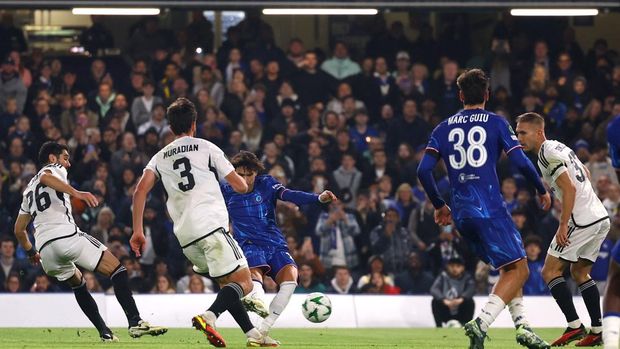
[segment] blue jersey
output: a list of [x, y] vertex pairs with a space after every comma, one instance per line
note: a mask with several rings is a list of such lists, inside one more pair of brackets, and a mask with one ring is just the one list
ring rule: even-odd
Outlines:
[[274, 178], [268, 175], [261, 175], [256, 177], [253, 191], [249, 193], [243, 194], [236, 193], [230, 185], [226, 183], [221, 186], [222, 191], [232, 224], [234, 237], [242, 247], [248, 243], [265, 246], [274, 246], [278, 245], [287, 249], [286, 239], [276, 225], [275, 210], [276, 202], [279, 197], [286, 188]]
[[502, 151], [508, 153], [512, 151], [522, 152], [521, 147], [514, 132], [505, 119], [500, 116], [482, 109], [472, 109], [462, 111], [447, 119], [438, 125], [432, 133], [427, 148], [438, 152], [446, 165], [451, 186], [451, 204], [452, 216], [457, 220], [468, 218], [492, 218], [509, 216], [507, 210], [506, 205], [500, 192], [500, 186], [496, 171], [496, 165]]
[[616, 169], [620, 169], [620, 115], [614, 118], [609, 124], [607, 130], [607, 137], [609, 145], [609, 150], [613, 165]]

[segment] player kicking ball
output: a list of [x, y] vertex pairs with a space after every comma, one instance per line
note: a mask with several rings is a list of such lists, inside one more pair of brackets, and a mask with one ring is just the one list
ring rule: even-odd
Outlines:
[[[276, 225], [275, 210], [277, 200], [287, 201], [299, 205], [326, 203], [336, 200], [336, 196], [330, 191], [324, 191], [320, 195], [287, 189], [273, 177], [269, 175], [257, 175], [265, 169], [262, 163], [252, 152], [242, 151], [230, 160], [237, 174], [243, 178], [250, 189], [244, 194], [237, 193], [229, 184], [223, 184], [221, 187], [232, 222], [234, 237], [241, 247], [248, 261], [254, 286], [252, 293], [242, 299], [247, 310], [255, 312], [264, 318], [258, 329], [263, 336], [267, 336], [269, 331], [288, 303], [297, 285], [297, 267], [289, 252], [286, 239]], [[265, 275], [271, 276], [279, 286], [278, 292], [271, 302], [268, 311], [263, 303], [264, 293], [262, 282]]]
[[[424, 156], [418, 168], [418, 177], [435, 208], [435, 221], [442, 225], [450, 224], [453, 216], [458, 230], [481, 260], [500, 270], [500, 276], [479, 316], [463, 326], [470, 341], [470, 349], [483, 349], [487, 330], [504, 308], [508, 306], [517, 330], [516, 341], [529, 348], [549, 348], [548, 344], [531, 330], [525, 318], [522, 294], [522, 288], [528, 277], [529, 273], [522, 241], [503, 200], [496, 172], [496, 165], [502, 150], [536, 188], [545, 210], [549, 208], [551, 200], [531, 162], [526, 157], [508, 123], [500, 116], [484, 110], [485, 104], [489, 97], [489, 80], [481, 69], [472, 69], [460, 75], [457, 81], [459, 96], [464, 105], [464, 110], [450, 117], [438, 125], [432, 133]], [[448, 170], [451, 189], [451, 208], [447, 206], [438, 191], [432, 172], [440, 157], [444, 160]]]
[[[602, 344], [602, 329], [599, 291], [589, 274], [597, 257], [602, 243], [610, 230], [610, 222], [607, 211], [593, 190], [590, 180], [590, 173], [570, 148], [559, 142], [546, 139], [544, 129], [545, 123], [543, 117], [535, 113], [526, 113], [517, 117], [517, 135], [525, 150], [538, 153], [538, 165], [546, 182], [550, 185], [555, 195], [562, 203], [561, 217], [554, 241], [550, 244], [542, 272], [544, 279], [557, 303], [567, 320], [568, 326], [563, 335], [553, 342], [552, 346], [562, 346], [579, 339], [577, 346], [594, 346]], [[571, 276], [578, 285], [591, 320], [591, 331], [587, 333], [576, 312], [570, 291], [563, 276], [564, 270], [570, 265]]]
[[217, 280], [221, 287], [214, 302], [208, 310], [191, 318], [194, 327], [204, 333], [211, 344], [217, 347], [226, 347], [225, 341], [215, 329], [215, 322], [222, 313], [228, 310], [247, 337], [247, 347], [277, 346], [277, 342], [270, 338], [262, 336], [252, 324], [240, 299], [250, 292], [253, 286], [247, 262], [240, 248], [228, 232], [229, 218], [219, 184], [219, 178], [224, 178], [236, 192], [245, 193], [249, 188], [227, 159], [222, 150], [212, 143], [195, 137], [197, 113], [194, 104], [186, 98], [179, 98], [168, 107], [167, 114], [171, 130], [176, 136], [175, 140], [160, 150], [148, 163], [137, 185], [133, 198], [133, 233], [130, 243], [133, 251], [139, 256], [146, 243], [143, 226], [143, 215], [147, 196], [157, 180], [161, 180], [168, 197], [166, 203], [168, 212], [174, 224], [174, 233], [181, 245], [184, 254], [194, 265], [193, 270], [200, 274], [209, 275]]
[[[97, 199], [91, 193], [76, 190], [67, 182], [67, 170], [70, 166], [68, 147], [54, 142], [45, 142], [39, 151], [39, 160], [43, 167], [30, 181], [24, 192], [22, 204], [15, 225], [15, 235], [33, 264], [40, 263], [47, 274], [69, 284], [81, 309], [98, 331], [103, 342], [115, 342], [119, 340], [106, 325], [99, 312], [97, 304], [87, 289], [84, 278], [76, 265], [90, 271], [95, 271], [111, 279], [116, 297], [128, 319], [130, 337], [138, 337], [149, 334], [154, 336], [166, 333], [168, 328], [151, 325], [141, 318], [129, 287], [127, 271], [117, 258], [108, 251], [106, 246], [93, 237], [79, 230], [73, 219], [70, 196], [83, 200], [92, 208], [98, 205]], [[31, 220], [34, 220], [36, 248], [30, 243], [26, 229]]]

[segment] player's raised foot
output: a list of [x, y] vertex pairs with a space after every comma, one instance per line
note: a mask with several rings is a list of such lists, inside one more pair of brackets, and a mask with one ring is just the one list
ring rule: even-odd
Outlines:
[[528, 326], [522, 325], [518, 325], [516, 333], [516, 340], [519, 344], [528, 348], [529, 349], [549, 349], [550, 345], [540, 337]]
[[197, 315], [192, 318], [192, 325], [198, 330], [204, 333], [211, 344], [216, 347], [227, 347], [223, 338], [215, 329], [215, 325], [210, 321], [206, 319], [201, 315]]
[[267, 335], [261, 335], [263, 336], [259, 339], [251, 337], [248, 337], [246, 346], [249, 347], [278, 347], [280, 346], [280, 342], [274, 339]]
[[591, 331], [576, 344], [576, 346], [581, 347], [588, 347], [599, 346], [603, 345], [602, 332], [598, 333], [594, 333]]
[[129, 327], [128, 332], [129, 330], [129, 335], [133, 338], [137, 338], [146, 335], [156, 336], [161, 335], [167, 332], [169, 330], [165, 327], [157, 326], [152, 325], [146, 321], [140, 319], [138, 325]]
[[101, 337], [102, 342], [107, 343], [115, 342], [119, 342], [119, 338], [115, 335], [108, 329], [108, 330], [100, 334], [100, 339]]
[[253, 312], [260, 316], [260, 317], [265, 318], [269, 315], [269, 311], [263, 300], [259, 298], [255, 293], [247, 295], [241, 299], [243, 305], [247, 312]]
[[473, 319], [465, 324], [463, 327], [465, 331], [466, 336], [468, 336], [470, 340], [470, 344], [469, 349], [484, 349], [484, 341], [487, 336], [485, 332], [481, 330], [478, 319]]
[[552, 346], [563, 346], [568, 344], [576, 340], [579, 340], [586, 336], [586, 332], [585, 328], [582, 324], [579, 328], [572, 328], [568, 327], [563, 334], [563, 335], [550, 344]]

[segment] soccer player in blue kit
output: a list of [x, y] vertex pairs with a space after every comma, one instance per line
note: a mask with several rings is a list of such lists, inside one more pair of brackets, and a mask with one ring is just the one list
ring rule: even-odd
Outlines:
[[[277, 226], [275, 218], [275, 210], [277, 200], [289, 201], [299, 205], [318, 203], [328, 203], [337, 199], [333, 193], [327, 190], [318, 195], [299, 191], [289, 190], [270, 175], [257, 175], [265, 169], [262, 163], [252, 152], [242, 151], [230, 159], [238, 175], [244, 178], [249, 188], [248, 193], [240, 194], [234, 191], [230, 185], [223, 183], [221, 187], [232, 224], [233, 236], [241, 247], [248, 261], [254, 285], [253, 291], [243, 299], [244, 304], [248, 310], [255, 312], [264, 318], [258, 329], [265, 337], [288, 303], [297, 285], [297, 267], [292, 257], [289, 253], [286, 239]], [[261, 300], [264, 293], [262, 282], [265, 274], [271, 276], [279, 286], [279, 290], [270, 304], [268, 312]]]
[[[450, 225], [453, 216], [458, 231], [468, 242], [480, 259], [500, 270], [500, 276], [480, 314], [464, 326], [465, 332], [470, 339], [470, 349], [483, 349], [487, 330], [507, 304], [517, 329], [516, 340], [528, 348], [550, 348], [548, 344], [534, 333], [525, 319], [522, 295], [522, 288], [528, 277], [529, 272], [520, 233], [516, 229], [503, 201], [496, 172], [496, 165], [502, 150], [506, 153], [511, 161], [537, 189], [543, 208], [549, 210], [551, 199], [534, 167], [523, 152], [516, 136], [506, 120], [499, 116], [483, 109], [489, 97], [489, 80], [481, 69], [472, 69], [460, 75], [457, 81], [459, 95], [465, 109], [440, 123], [431, 134], [424, 156], [418, 168], [418, 176], [428, 196], [435, 208], [435, 222], [441, 225]], [[451, 207], [441, 198], [432, 171], [441, 157], [446, 162], [451, 188]]]
[[[603, 303], [603, 335], [604, 349], [618, 349], [620, 340], [620, 240], [618, 240], [612, 251], [612, 259], [610, 263], [609, 273]], [[607, 130], [607, 136], [612, 163], [620, 177], [620, 113], [609, 123]]]

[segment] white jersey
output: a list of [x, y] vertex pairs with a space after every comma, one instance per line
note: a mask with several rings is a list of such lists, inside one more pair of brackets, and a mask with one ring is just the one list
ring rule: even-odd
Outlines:
[[575, 186], [576, 190], [576, 196], [573, 211], [571, 214], [571, 224], [577, 227], [583, 227], [591, 225], [598, 221], [607, 218], [608, 214], [604, 206], [595, 193], [586, 172], [585, 167], [570, 148], [559, 142], [551, 140], [546, 140], [542, 145], [538, 155], [538, 165], [546, 182], [550, 184], [553, 192], [558, 199], [562, 202], [562, 192], [555, 182], [562, 173], [566, 172]]
[[167, 194], [167, 208], [174, 225], [174, 232], [182, 247], [186, 246], [219, 228], [229, 229], [229, 223], [228, 212], [220, 188], [219, 181], [232, 172], [234, 168], [225, 156], [222, 150], [212, 143], [202, 139], [185, 136], [177, 139], [163, 148], [150, 160], [145, 169], [152, 171], [161, 179]]
[[40, 178], [44, 172], [49, 172], [54, 176], [67, 183], [67, 171], [61, 164], [49, 164], [41, 169], [30, 181], [23, 194], [23, 198], [20, 210], [20, 214], [30, 214], [34, 220], [36, 247], [40, 250], [48, 242], [76, 234], [78, 230], [72, 215], [72, 209], [69, 194], [58, 192], [40, 183]]

